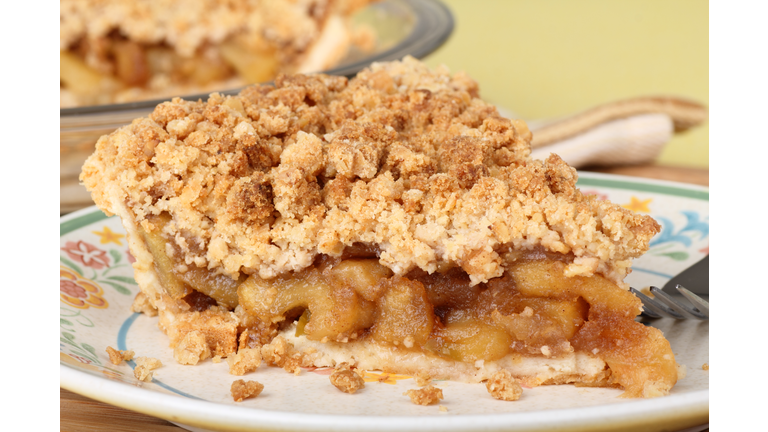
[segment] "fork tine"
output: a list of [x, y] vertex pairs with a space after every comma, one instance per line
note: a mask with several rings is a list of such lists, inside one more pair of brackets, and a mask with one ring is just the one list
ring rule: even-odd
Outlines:
[[646, 305], [646, 300], [651, 300], [640, 292], [634, 288], [630, 287], [630, 291], [643, 302], [643, 309], [642, 313], [646, 316], [652, 318], [661, 318], [662, 316], [660, 313], [654, 312], [654, 310], [650, 308]]
[[707, 316], [703, 314], [698, 310], [682, 303], [674, 299], [668, 294], [657, 287], [651, 287], [650, 290], [655, 298], [664, 303], [671, 309], [687, 318], [696, 319], [707, 319]]
[[705, 300], [690, 291], [681, 285], [676, 285], [676, 289], [683, 295], [704, 315], [708, 318], [709, 316], [709, 303]]
[[676, 319], [683, 319], [684, 317], [665, 305], [649, 297], [633, 288], [630, 288], [631, 292], [635, 294], [643, 303], [643, 313], [652, 318], [670, 317]]

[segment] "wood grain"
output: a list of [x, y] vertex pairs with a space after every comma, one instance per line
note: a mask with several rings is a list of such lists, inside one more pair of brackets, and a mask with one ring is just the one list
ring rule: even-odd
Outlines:
[[621, 166], [601, 167], [586, 167], [579, 171], [588, 171], [631, 176], [654, 179], [680, 182], [705, 186], [709, 186], [709, 170], [705, 168], [695, 168], [650, 164], [646, 165]]
[[[167, 421], [93, 400], [64, 389], [60, 389], [60, 431], [102, 431], [106, 430], [120, 432], [178, 432], [186, 430]], [[602, 167], [587, 168], [581, 171], [590, 171], [688, 183], [709, 186], [709, 169], [655, 165], [641, 165], [639, 166]]]
[[107, 430], [117, 432], [134, 432], [138, 431], [155, 432], [180, 432], [186, 430], [167, 421], [107, 404], [88, 398], [67, 390], [60, 388], [60, 431], [69, 431], [100, 432]]

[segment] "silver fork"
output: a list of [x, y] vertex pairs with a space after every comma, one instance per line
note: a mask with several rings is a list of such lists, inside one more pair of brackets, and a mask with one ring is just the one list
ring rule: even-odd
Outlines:
[[649, 291], [655, 296], [652, 298], [644, 294], [633, 288], [629, 288], [643, 303], [643, 315], [654, 318], [668, 317], [678, 319], [690, 319], [709, 320], [709, 306], [708, 302], [690, 291], [678, 283], [675, 287], [679, 293], [689, 300], [693, 307], [685, 303], [682, 298], [676, 299], [657, 287], [652, 286]]
[[[643, 303], [643, 315], [652, 318], [670, 317], [677, 319], [690, 319], [709, 320], [709, 306], [708, 302], [709, 290], [709, 278], [708, 255], [699, 261], [668, 281], [662, 289], [653, 286], [649, 288], [654, 297], [650, 297], [633, 288], [629, 288]], [[694, 290], [695, 294], [682, 285], [687, 285]], [[686, 303], [682, 297], [686, 298], [691, 304]], [[707, 299], [703, 298], [696, 294], [704, 295]], [[675, 289], [681, 296], [676, 295]]]

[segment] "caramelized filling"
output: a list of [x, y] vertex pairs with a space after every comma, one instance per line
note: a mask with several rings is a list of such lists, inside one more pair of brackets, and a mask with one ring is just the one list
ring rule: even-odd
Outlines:
[[[240, 77], [244, 82], [253, 83], [269, 81], [277, 75], [279, 60], [275, 48], [264, 42], [260, 44], [247, 44], [236, 38], [231, 38], [216, 48], [206, 45], [201, 47], [191, 56], [180, 56], [169, 46], [162, 44], [144, 44], [127, 40], [115, 31], [98, 39], [99, 49], [95, 50], [88, 46], [88, 42], [84, 39], [69, 50], [60, 52], [62, 87], [74, 92], [85, 104], [104, 103], [105, 91], [115, 92], [129, 88], [147, 89], [153, 81], [164, 80], [181, 85], [202, 87], [234, 77]], [[97, 57], [101, 67], [101, 71], [89, 65], [86, 60], [88, 55]]]
[[153, 257], [155, 268], [161, 283], [169, 296], [176, 300], [186, 298], [194, 291], [201, 293], [212, 299], [220, 305], [234, 310], [238, 303], [237, 289], [240, 284], [246, 280], [246, 275], [241, 275], [240, 280], [234, 280], [226, 275], [218, 274], [205, 268], [177, 263], [172, 257], [180, 255], [179, 247], [173, 242], [167, 241], [162, 234], [164, 227], [172, 220], [166, 212], [160, 215], [148, 217], [148, 221], [153, 228], [151, 231], [140, 229], [143, 238], [148, 246]]
[[472, 286], [466, 273], [457, 268], [431, 274], [416, 270], [403, 277], [397, 276], [371, 256], [373, 250], [358, 246], [342, 259], [321, 257], [308, 269], [266, 280], [254, 275], [235, 280], [200, 267], [176, 265], [171, 255], [177, 246], [163, 237], [162, 228], [170, 221], [167, 215], [151, 217], [152, 231], [142, 233], [155, 260], [155, 267], [163, 285], [171, 297], [184, 300], [195, 310], [202, 310], [217, 303], [232, 310], [240, 304], [247, 317], [241, 337], [241, 347], [262, 344], [280, 325], [297, 320], [297, 334], [312, 340], [346, 342], [353, 339], [367, 339], [409, 350], [419, 350], [455, 360], [468, 362], [497, 360], [511, 353], [550, 357], [556, 357], [576, 350], [597, 355], [610, 366], [612, 383], [622, 384], [630, 396], [640, 396], [645, 382], [676, 380], [676, 365], [668, 344], [659, 331], [633, 321], [640, 310], [640, 300], [600, 275], [566, 277], [564, 271], [569, 259], [540, 252], [519, 255], [507, 267], [505, 274], [484, 284]]

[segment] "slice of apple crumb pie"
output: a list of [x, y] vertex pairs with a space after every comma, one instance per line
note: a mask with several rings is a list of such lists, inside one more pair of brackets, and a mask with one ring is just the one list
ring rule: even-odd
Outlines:
[[531, 135], [524, 122], [501, 117], [495, 107], [479, 99], [477, 83], [461, 72], [452, 76], [444, 67], [433, 71], [411, 57], [399, 62], [374, 64], [352, 79], [321, 75], [278, 76], [274, 85], [252, 86], [232, 98], [213, 93], [206, 102], [176, 99], [159, 105], [152, 114], [101, 138], [80, 177], [103, 212], [120, 215], [129, 237], [136, 279], [143, 292], [136, 302], [157, 309], [159, 324], [175, 349], [192, 331], [204, 336], [212, 357], [219, 358], [258, 348], [265, 363], [297, 372], [300, 366], [333, 366], [344, 362], [357, 368], [470, 382], [484, 382], [503, 369], [525, 385], [567, 384], [623, 388], [627, 397], [649, 397], [667, 394], [679, 377], [671, 347], [660, 331], [634, 321], [642, 306], [622, 281], [630, 271], [631, 259], [641, 255], [660, 226], [651, 218], [578, 191], [576, 171], [554, 154], [544, 161], [529, 159]]

